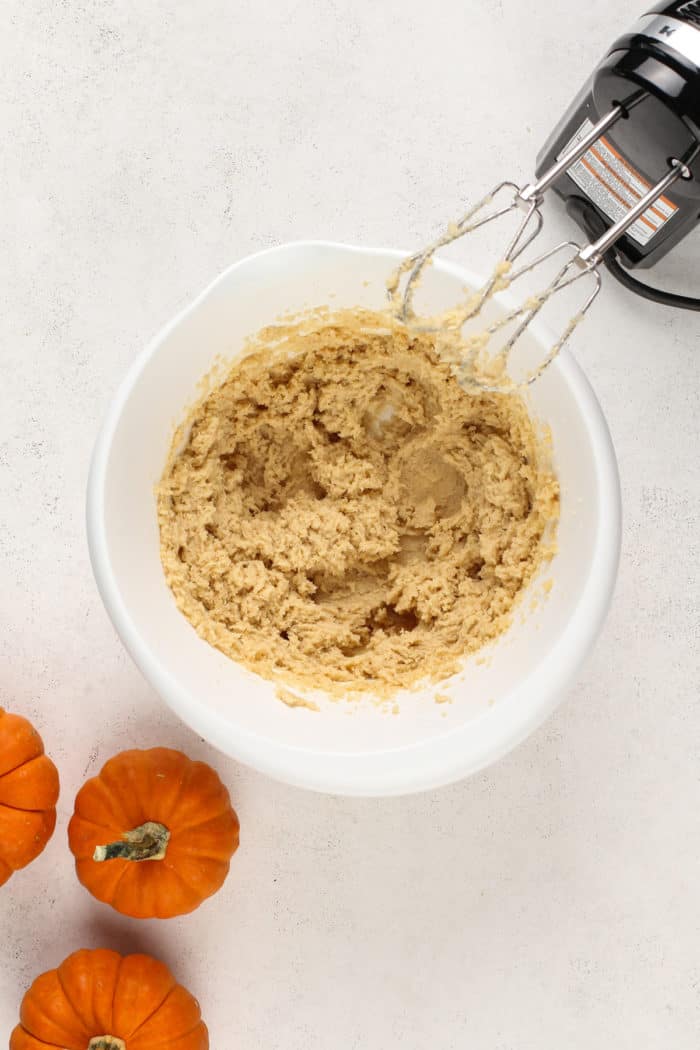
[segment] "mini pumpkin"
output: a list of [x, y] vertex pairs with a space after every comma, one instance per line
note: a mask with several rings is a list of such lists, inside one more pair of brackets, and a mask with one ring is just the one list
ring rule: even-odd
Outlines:
[[25, 994], [20, 1007], [20, 1022], [10, 1036], [10, 1050], [54, 1050], [58, 1047], [68, 1050], [152, 1050], [155, 1046], [172, 1050], [206, 1050], [209, 1046], [208, 1031], [203, 1021], [197, 1000], [177, 982], [165, 964], [145, 954], [122, 955], [107, 949], [88, 950], [82, 949], [68, 956], [57, 969], [50, 970], [37, 977]]
[[192, 760], [179, 751], [163, 748], [125, 751], [109, 760], [98, 775], [85, 783], [76, 797], [75, 811], [69, 825], [69, 845], [75, 857], [78, 878], [94, 896], [124, 914], [138, 918], [166, 918], [190, 912], [222, 886], [239, 841], [239, 823], [227, 790], [214, 770], [204, 763]]
[[6, 882], [15, 871], [27, 865], [42, 852], [53, 832], [56, 820], [56, 804], [59, 792], [59, 779], [55, 764], [45, 755], [42, 739], [29, 720], [0, 708], [0, 885]]

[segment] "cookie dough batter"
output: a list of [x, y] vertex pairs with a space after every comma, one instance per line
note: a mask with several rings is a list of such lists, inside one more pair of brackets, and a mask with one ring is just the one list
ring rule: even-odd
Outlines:
[[413, 334], [384, 314], [351, 311], [312, 316], [264, 332], [218, 387], [202, 398], [178, 433], [157, 494], [162, 563], [177, 604], [203, 638], [230, 657], [267, 677], [333, 692], [370, 692], [380, 697], [428, 678], [438, 681], [456, 670], [461, 659], [501, 633], [508, 626], [516, 599], [551, 551], [558, 512], [558, 487], [523, 401], [516, 395], [466, 394], [437, 353], [431, 336]]

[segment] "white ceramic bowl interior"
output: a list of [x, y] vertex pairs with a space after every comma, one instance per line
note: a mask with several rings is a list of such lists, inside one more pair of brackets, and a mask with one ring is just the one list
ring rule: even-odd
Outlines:
[[[488, 649], [488, 661], [470, 658], [459, 674], [438, 687], [453, 702], [435, 703], [435, 688], [401, 697], [399, 716], [370, 704], [321, 702], [319, 712], [285, 706], [276, 695], [275, 686], [234, 663], [201, 640], [176, 607], [161, 570], [154, 494], [176, 425], [195, 398], [198, 383], [220, 356], [235, 358], [246, 337], [288, 311], [321, 305], [381, 307], [386, 278], [402, 253], [323, 243], [295, 243], [266, 251], [234, 264], [163, 330], [135, 362], [112, 403], [95, 450], [88, 492], [88, 535], [94, 571], [104, 603], [126, 647], [149, 682], [184, 721], [222, 751], [282, 781], [339, 794], [382, 795], [405, 793], [452, 782], [496, 760], [533, 730], [553, 710], [596, 637], [610, 602], [617, 567], [620, 532], [619, 484], [614, 453], [602, 412], [584, 375], [568, 352], [563, 352], [529, 394], [533, 414], [551, 427], [554, 461], [561, 485], [561, 517], [558, 533], [558, 553], [543, 575], [554, 582], [550, 594], [531, 611], [527, 596], [510, 630]], [[477, 279], [450, 265], [437, 263], [426, 277], [425, 294], [432, 309], [457, 303], [465, 284], [477, 285]], [[530, 338], [537, 355], [548, 334], [535, 328]]]

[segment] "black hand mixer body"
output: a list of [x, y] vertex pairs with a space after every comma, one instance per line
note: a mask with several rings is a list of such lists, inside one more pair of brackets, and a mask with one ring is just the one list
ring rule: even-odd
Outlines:
[[[678, 180], [615, 244], [615, 257], [627, 267], [651, 267], [700, 222], [700, 162], [692, 163], [700, 149], [700, 0], [678, 0], [652, 9], [612, 45], [537, 157], [537, 176], [551, 167], [568, 147], [618, 105], [625, 113], [552, 187], [567, 203], [567, 209], [589, 235], [607, 229], [657, 181], [674, 157], [687, 163], [691, 177]], [[626, 282], [637, 292], [646, 287], [631, 279]]]

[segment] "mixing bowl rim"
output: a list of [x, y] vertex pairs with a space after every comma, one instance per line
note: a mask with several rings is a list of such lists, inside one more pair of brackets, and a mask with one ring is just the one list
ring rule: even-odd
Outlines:
[[[329, 241], [299, 240], [253, 253], [230, 265], [156, 334], [133, 362], [109, 405], [93, 454], [87, 491], [87, 527], [90, 558], [100, 595], [121, 640], [142, 674], [181, 719], [223, 752], [283, 782], [330, 793], [383, 796], [410, 793], [445, 785], [486, 767], [511, 750], [549, 716], [595, 642], [612, 597], [619, 558], [621, 526], [620, 486], [615, 454], [607, 424], [589, 381], [571, 354], [564, 350], [552, 366], [571, 391], [586, 428], [595, 466], [600, 511], [589, 574], [581, 596], [557, 642], [504, 699], [464, 725], [449, 728], [442, 734], [399, 747], [370, 752], [332, 752], [294, 746], [242, 728], [202, 703], [185, 688], [148, 646], [132, 619], [110, 560], [105, 513], [105, 495], [113, 440], [123, 412], [143, 372], [157, 350], [185, 318], [200, 308], [218, 286], [253, 262], [285, 252], [313, 252], [355, 253], [400, 261], [407, 253], [392, 249], [350, 245]], [[478, 278], [461, 267], [439, 260], [434, 266], [472, 285]], [[535, 325], [534, 334], [541, 339], [548, 338], [546, 328]], [[291, 716], [319, 717], [297, 710]]]

